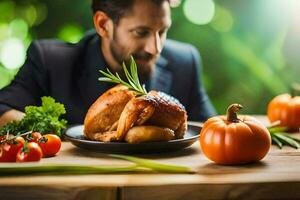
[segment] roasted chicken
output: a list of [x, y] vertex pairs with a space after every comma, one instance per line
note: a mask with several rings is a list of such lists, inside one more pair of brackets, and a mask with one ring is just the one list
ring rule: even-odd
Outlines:
[[185, 132], [187, 128], [187, 115], [184, 107], [178, 100], [162, 92], [152, 91], [145, 95], [139, 96], [133, 91], [129, 90], [126, 86], [117, 85], [106, 92], [97, 99], [89, 109], [84, 121], [84, 134], [89, 139], [107, 142], [116, 141], [125, 141], [129, 143], [137, 143], [149, 141], [166, 141], [177, 138], [183, 138]]

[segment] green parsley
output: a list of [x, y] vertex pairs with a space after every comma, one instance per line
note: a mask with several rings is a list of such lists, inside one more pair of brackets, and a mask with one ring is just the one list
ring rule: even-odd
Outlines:
[[52, 97], [42, 97], [42, 106], [25, 106], [25, 116], [21, 121], [17, 122], [10, 122], [0, 129], [0, 135], [5, 135], [8, 133], [15, 135], [18, 135], [29, 131], [38, 132], [42, 134], [46, 134], [50, 133], [55, 134], [62, 137], [62, 132], [66, 127], [67, 121], [63, 119], [60, 119], [60, 116], [66, 113], [64, 105], [55, 101]]

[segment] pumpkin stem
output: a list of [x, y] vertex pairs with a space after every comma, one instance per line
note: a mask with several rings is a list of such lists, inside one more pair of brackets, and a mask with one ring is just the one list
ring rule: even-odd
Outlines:
[[240, 119], [238, 119], [237, 114], [237, 112], [243, 108], [242, 105], [238, 104], [234, 103], [236, 104], [232, 104], [228, 107], [227, 112], [227, 121], [238, 123], [236, 122], [240, 122]]
[[291, 93], [290, 91], [291, 97], [293, 97], [297, 96], [297, 93], [300, 92], [300, 84], [298, 83], [293, 83], [291, 86]]

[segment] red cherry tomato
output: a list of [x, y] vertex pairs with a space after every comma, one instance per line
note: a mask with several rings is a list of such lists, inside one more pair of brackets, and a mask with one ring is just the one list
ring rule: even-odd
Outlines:
[[17, 137], [16, 139], [9, 142], [8, 145], [9, 143], [11, 147], [10, 148], [10, 153], [13, 158], [14, 156], [14, 161], [16, 161], [16, 156], [19, 150], [23, 147], [24, 147], [25, 141], [23, 137]]
[[20, 149], [18, 153], [17, 152], [16, 161], [19, 162], [26, 162], [39, 161], [42, 157], [43, 156], [42, 151], [38, 144], [34, 142], [29, 142], [26, 146], [25, 148]]
[[[6, 143], [2, 143], [4, 144], [1, 144], [0, 149], [0, 162], [13, 162], [9, 160], [11, 160], [9, 153], [8, 154], [10, 147], [10, 145]], [[7, 136], [5, 135], [1, 136], [0, 135], [0, 140], [1, 142], [7, 138]]]
[[0, 162], [14, 162], [13, 158], [12, 155], [11, 157], [9, 153], [10, 145], [6, 143], [5, 143], [1, 145], [0, 152]]
[[46, 134], [40, 139], [38, 143], [42, 150], [44, 157], [49, 157], [53, 156], [60, 150], [61, 146], [61, 142], [60, 138], [56, 135], [52, 134]]
[[28, 142], [34, 142], [38, 143], [38, 141], [42, 136], [40, 132], [34, 132], [32, 133], [27, 135], [26, 140], [27, 138]]
[[16, 162], [16, 156], [18, 152], [24, 145], [25, 141], [23, 137], [17, 137], [16, 139], [9, 141], [6, 143], [1, 145], [0, 154], [0, 162]]

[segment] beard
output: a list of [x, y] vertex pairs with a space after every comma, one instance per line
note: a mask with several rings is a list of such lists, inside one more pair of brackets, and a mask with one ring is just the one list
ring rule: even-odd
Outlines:
[[152, 76], [155, 70], [155, 63], [158, 57], [150, 54], [146, 52], [142, 51], [137, 52], [133, 53], [128, 53], [128, 51], [120, 45], [119, 45], [117, 37], [114, 34], [114, 39], [110, 41], [110, 50], [113, 57], [119, 64], [118, 71], [117, 71], [121, 76], [125, 76], [122, 67], [122, 65], [123, 61], [126, 65], [128, 70], [129, 69], [131, 62], [130, 56], [132, 56], [135, 60], [136, 61], [139, 78], [142, 83], [144, 83], [149, 80]]

